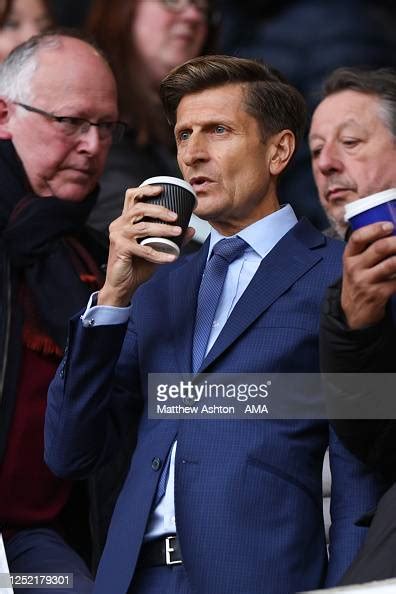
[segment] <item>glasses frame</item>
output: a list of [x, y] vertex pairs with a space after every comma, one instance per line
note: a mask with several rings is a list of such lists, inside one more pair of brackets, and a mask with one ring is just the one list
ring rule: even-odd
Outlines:
[[[125, 122], [120, 121], [108, 122], [110, 121], [100, 122], [93, 122], [84, 118], [73, 116], [60, 116], [21, 102], [14, 101], [13, 103], [21, 107], [27, 111], [38, 114], [62, 125], [67, 119], [71, 124], [76, 126], [75, 131], [68, 133], [64, 130], [61, 131], [67, 136], [74, 137], [85, 134], [89, 131], [90, 127], [93, 126], [98, 129], [98, 135], [100, 140], [111, 140], [116, 143], [121, 140], [128, 126]], [[109, 124], [113, 125], [112, 129], [108, 129]]]

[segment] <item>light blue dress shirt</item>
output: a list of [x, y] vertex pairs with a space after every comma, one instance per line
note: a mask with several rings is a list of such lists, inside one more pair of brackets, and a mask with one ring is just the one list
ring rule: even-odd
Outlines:
[[[208, 343], [206, 353], [211, 349], [225, 324], [232, 310], [254, 276], [262, 260], [288, 231], [297, 223], [297, 219], [290, 205], [284, 205], [280, 209], [247, 227], [236, 234], [247, 242], [248, 246], [243, 255], [232, 262], [229, 266], [222, 293], [220, 298]], [[174, 501], [174, 466], [177, 441], [172, 445], [169, 475], [165, 495], [152, 512], [146, 529], [145, 540], [150, 540], [166, 534], [176, 533], [176, 525]], [[92, 301], [96, 293], [91, 297], [86, 310], [81, 318], [85, 327], [99, 325], [123, 323], [129, 319], [131, 306], [124, 308], [119, 308], [107, 306], [92, 306]], [[212, 228], [208, 256], [210, 258], [214, 245], [225, 237]]]

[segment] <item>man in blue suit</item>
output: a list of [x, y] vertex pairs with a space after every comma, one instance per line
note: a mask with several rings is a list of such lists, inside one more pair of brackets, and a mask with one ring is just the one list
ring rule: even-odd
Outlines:
[[[298, 222], [290, 206], [279, 207], [276, 190], [277, 180], [290, 161], [304, 129], [305, 109], [302, 97], [274, 71], [258, 62], [223, 56], [196, 58], [177, 68], [164, 79], [161, 91], [169, 121], [174, 125], [179, 164], [185, 179], [193, 186], [199, 201], [195, 213], [212, 224], [212, 233], [199, 252], [166, 267], [176, 258], [140, 244], [139, 238], [159, 235], [170, 238], [181, 234], [174, 212], [145, 200], [162, 192], [158, 185], [128, 190], [123, 213], [110, 227], [110, 253], [104, 289], [93, 295], [85, 313], [71, 321], [68, 351], [50, 389], [46, 422], [46, 461], [57, 475], [81, 478], [91, 474], [115, 457], [142, 404], [136, 445], [127, 475], [115, 508], [95, 584], [94, 594], [124, 593], [284, 594], [334, 584], [346, 569], [363, 540], [366, 531], [354, 523], [377, 502], [378, 487], [359, 462], [343, 449], [325, 420], [154, 420], [147, 417], [148, 373], [224, 373], [317, 372], [319, 308], [325, 289], [339, 274], [342, 244], [326, 238], [306, 221]], [[329, 445], [333, 478], [331, 543], [328, 563], [323, 523], [321, 480], [323, 456]]]

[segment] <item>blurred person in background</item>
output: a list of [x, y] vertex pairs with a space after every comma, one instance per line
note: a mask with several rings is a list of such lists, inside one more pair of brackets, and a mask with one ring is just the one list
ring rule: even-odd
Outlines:
[[112, 147], [104, 174], [101, 179], [101, 190], [98, 201], [89, 219], [89, 224], [101, 231], [106, 230], [111, 222], [121, 214], [125, 191], [129, 187], [136, 187], [146, 178], [156, 175], [180, 175], [175, 156], [174, 139], [164, 116], [158, 93], [161, 79], [174, 67], [194, 57], [206, 52], [213, 47], [216, 30], [213, 0], [114, 0], [110, 3], [106, 0], [94, 0], [91, 6], [87, 28], [110, 59], [117, 80], [120, 105], [120, 118], [129, 124], [129, 129], [122, 142]]
[[3, 61], [12, 50], [18, 45], [29, 39], [32, 36], [40, 33], [53, 26], [53, 17], [49, 0], [3, 0], [0, 10], [0, 61]]

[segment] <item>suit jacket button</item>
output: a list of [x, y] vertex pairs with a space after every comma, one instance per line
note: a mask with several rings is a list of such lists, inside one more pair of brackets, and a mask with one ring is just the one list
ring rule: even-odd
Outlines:
[[156, 458], [153, 458], [151, 466], [154, 471], [158, 471], [161, 467], [162, 466], [162, 462], [160, 458], [158, 457], [154, 457]]

